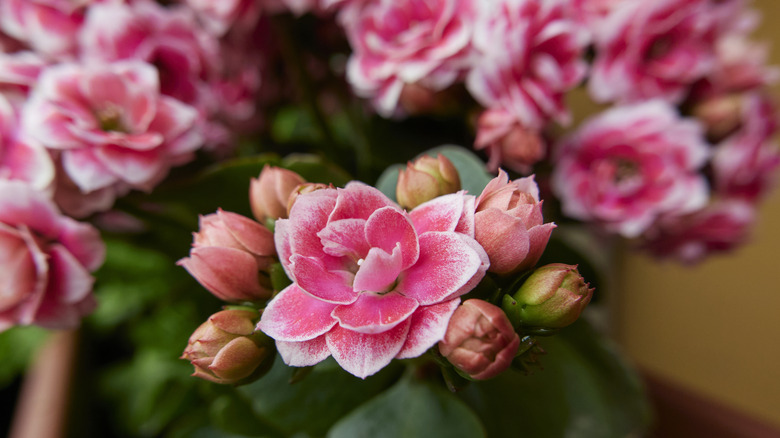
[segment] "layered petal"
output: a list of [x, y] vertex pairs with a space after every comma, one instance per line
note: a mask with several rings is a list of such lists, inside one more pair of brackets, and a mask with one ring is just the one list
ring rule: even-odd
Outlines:
[[399, 352], [405, 343], [411, 322], [408, 318], [406, 321], [387, 331], [376, 334], [367, 334], [354, 331], [337, 326], [326, 335], [326, 341], [332, 355], [342, 368], [354, 375], [361, 378], [365, 378], [376, 373], [388, 364]]
[[300, 289], [297, 285], [293, 284], [284, 289], [269, 302], [262, 315], [258, 328], [271, 337], [279, 341], [296, 342], [309, 341], [326, 333], [338, 323], [330, 314], [337, 305], [324, 302], [309, 295]]

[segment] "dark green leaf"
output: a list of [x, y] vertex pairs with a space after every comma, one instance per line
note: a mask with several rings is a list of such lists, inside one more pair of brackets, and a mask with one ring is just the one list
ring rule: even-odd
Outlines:
[[288, 383], [293, 370], [285, 365], [281, 360], [277, 360], [271, 371], [257, 382], [237, 388], [252, 401], [256, 413], [274, 423], [277, 428], [290, 434], [299, 433], [307, 433], [314, 436], [323, 436], [331, 426], [348, 413], [390, 385], [398, 376], [399, 367], [397, 363], [392, 364], [375, 375], [362, 380], [349, 374], [340, 368], [331, 358], [316, 366], [308, 376], [294, 384]]
[[428, 382], [419, 381], [407, 376], [391, 388], [362, 406], [338, 422], [328, 433], [328, 437], [333, 438], [370, 437], [375, 438], [421, 438], [442, 437], [455, 438], [459, 437], [468, 438], [485, 437], [485, 431], [477, 416], [461, 401], [451, 393]]

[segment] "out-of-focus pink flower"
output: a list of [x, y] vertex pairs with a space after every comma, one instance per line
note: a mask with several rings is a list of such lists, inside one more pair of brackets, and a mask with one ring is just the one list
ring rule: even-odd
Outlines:
[[665, 218], [660, 221], [643, 235], [643, 248], [657, 257], [675, 259], [685, 263], [693, 263], [698, 262], [708, 255], [730, 251], [747, 241], [749, 231], [755, 219], [755, 206], [748, 201], [737, 199], [725, 199], [713, 203], [702, 209], [688, 215]]
[[372, 98], [377, 111], [384, 116], [391, 116], [397, 109], [399, 97], [405, 84], [416, 84], [434, 91], [442, 90], [455, 82], [465, 69], [465, 59], [471, 38], [471, 16], [474, 12], [472, 0], [436, 0], [426, 3], [410, 0], [380, 0], [365, 3], [349, 8], [350, 12], [342, 19], [353, 53], [348, 62], [347, 76], [350, 83], [359, 95]]
[[591, 96], [599, 102], [613, 101], [630, 102], [654, 98], [661, 98], [677, 104], [685, 95], [690, 85], [711, 71], [715, 61], [715, 44], [717, 36], [717, 23], [714, 18], [709, 0], [658, 0], [654, 1], [630, 1], [619, 3], [604, 20], [595, 34], [595, 58], [588, 85]]
[[249, 196], [251, 209], [254, 217], [262, 223], [269, 219], [287, 218], [289, 199], [296, 187], [306, 182], [301, 176], [294, 172], [286, 169], [265, 165], [259, 176], [250, 180]]
[[573, 10], [575, 19], [588, 29], [591, 33], [597, 31], [605, 18], [609, 16], [611, 12], [621, 4], [625, 0], [571, 0], [571, 6]]
[[47, 190], [54, 180], [54, 166], [48, 152], [39, 144], [31, 139], [22, 137], [20, 131], [20, 118], [16, 106], [6, 99], [4, 95], [0, 93], [0, 180], [9, 179], [26, 181], [36, 190]]
[[160, 92], [194, 106], [200, 105], [202, 83], [216, 72], [218, 48], [216, 39], [206, 33], [199, 27], [191, 10], [182, 6], [166, 8], [152, 1], [141, 1], [130, 4], [114, 3], [96, 4], [89, 8], [83, 30], [80, 34], [82, 56], [86, 61], [109, 62], [130, 59], [142, 60], [154, 66], [159, 71]]
[[50, 57], [66, 57], [74, 55], [77, 43], [77, 35], [83, 23], [86, 8], [98, 0], [0, 0], [0, 30], [17, 39], [27, 44], [35, 51]]
[[477, 133], [474, 146], [476, 150], [485, 149], [489, 157], [488, 168], [494, 172], [500, 165], [518, 172], [526, 173], [530, 171], [532, 165], [543, 159], [546, 153], [546, 147], [540, 134], [535, 130], [524, 127], [517, 118], [503, 109], [495, 108], [484, 111], [480, 116], [477, 123]]
[[65, 174], [84, 194], [107, 188], [117, 195], [130, 188], [149, 191], [164, 178], [172, 166], [183, 164], [193, 158], [193, 151], [201, 146], [201, 135], [193, 128], [198, 113], [191, 107], [169, 97], [160, 95], [157, 71], [149, 65], [136, 60], [103, 65], [62, 64], [48, 68], [41, 75], [40, 80], [23, 110], [23, 132], [58, 154]]
[[[704, 88], [708, 95], [754, 90], [774, 83], [780, 76], [780, 70], [776, 67], [769, 67], [767, 63], [768, 59], [768, 47], [763, 44], [756, 43], [739, 34], [733, 34], [719, 38], [716, 48], [716, 64], [711, 74], [706, 77], [705, 81], [706, 87], [697, 87]], [[696, 94], [702, 94], [698, 89]]]
[[760, 199], [774, 183], [780, 162], [780, 149], [771, 141], [778, 129], [777, 113], [768, 96], [758, 93], [751, 93], [742, 96], [741, 126], [737, 131], [717, 145], [712, 160], [714, 183], [716, 193], [727, 198], [736, 197], [754, 201]]
[[217, 36], [222, 36], [232, 29], [241, 32], [247, 31], [256, 24], [260, 14], [261, 8], [266, 7], [261, 3], [271, 3], [267, 0], [260, 2], [256, 0], [223, 0], [219, 1], [207, 0], [185, 0], [186, 5], [195, 11], [199, 19], [208, 31]]
[[479, 12], [472, 42], [476, 52], [466, 80], [467, 88], [479, 103], [490, 109], [500, 109], [513, 116], [522, 126], [532, 129], [540, 129], [551, 118], [561, 123], [568, 123], [569, 115], [563, 100], [564, 93], [578, 85], [585, 75], [587, 67], [582, 53], [589, 39], [584, 29], [568, 16], [566, 2], [531, 0], [494, 0], [480, 3]]
[[250, 219], [235, 213], [220, 210], [216, 213], [200, 217], [199, 232], [194, 234], [193, 247], [188, 258], [181, 259], [178, 264], [182, 266], [205, 287], [220, 299], [233, 302], [256, 301], [269, 298], [272, 292], [270, 281], [267, 272], [275, 254], [273, 235], [270, 230]]
[[520, 339], [502, 309], [485, 301], [476, 299], [469, 299], [459, 306], [451, 318], [443, 340], [438, 344], [440, 353], [457, 368], [477, 380], [484, 380], [494, 377], [509, 368], [519, 347]]
[[499, 175], [488, 183], [476, 201], [475, 232], [476, 239], [488, 254], [490, 261], [489, 271], [501, 274], [509, 274], [532, 268], [538, 261], [545, 249], [552, 231], [557, 226], [553, 223], [544, 223], [542, 213], [542, 203], [539, 199], [539, 191], [533, 175], [510, 182], [507, 173], [500, 169]]
[[0, 52], [0, 92], [7, 95], [13, 93], [17, 95], [19, 100], [25, 99], [31, 88], [35, 86], [38, 77], [43, 68], [47, 65], [47, 61], [34, 52], [24, 51], [12, 53], [4, 53]]
[[443, 338], [450, 317], [460, 302], [459, 297], [473, 288], [483, 277], [488, 265], [487, 255], [473, 237], [474, 221], [474, 198], [461, 192], [436, 198], [407, 213], [376, 189], [353, 181], [343, 189], [322, 189], [297, 197], [289, 218], [276, 222], [275, 239], [281, 262], [294, 284], [280, 292], [266, 307], [258, 327], [274, 339], [285, 363], [292, 366], [307, 366], [315, 364], [332, 355], [345, 370], [361, 378], [374, 374], [393, 360], [419, 356]]
[[645, 103], [615, 107], [586, 121], [574, 135], [564, 140], [556, 150], [556, 164], [553, 176], [553, 188], [561, 200], [564, 213], [570, 217], [600, 223], [608, 230], [629, 237], [637, 237], [661, 215], [681, 215], [703, 207], [708, 197], [708, 190], [704, 177], [698, 172], [708, 158], [708, 148], [703, 139], [702, 127], [695, 120], [680, 118], [673, 107], [660, 100], [652, 100]]
[[81, 318], [94, 308], [95, 302], [91, 292], [94, 278], [89, 274], [101, 265], [106, 251], [98, 233], [91, 225], [78, 222], [61, 214], [45, 194], [20, 181], [0, 181], [0, 288], [3, 292], [0, 298], [0, 330], [16, 325], [26, 325], [33, 324], [51, 328], [71, 328], [77, 326]]

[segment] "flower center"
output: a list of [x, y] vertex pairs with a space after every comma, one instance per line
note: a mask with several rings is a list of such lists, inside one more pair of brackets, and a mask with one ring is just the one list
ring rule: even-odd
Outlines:
[[95, 115], [99, 122], [101, 130], [105, 132], [118, 132], [127, 133], [127, 130], [122, 123], [121, 115], [122, 115], [120, 108], [114, 105], [110, 105], [96, 111]]

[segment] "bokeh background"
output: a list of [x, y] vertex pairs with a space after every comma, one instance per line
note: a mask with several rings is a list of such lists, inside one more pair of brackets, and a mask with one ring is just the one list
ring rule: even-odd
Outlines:
[[[780, 429], [780, 191], [776, 187], [760, 209], [750, 243], [740, 248], [733, 255], [712, 257], [702, 264], [690, 267], [658, 262], [632, 251], [618, 251], [620, 266], [616, 293], [611, 294], [613, 314], [613, 334], [627, 355], [639, 368], [673, 382]], [[754, 37], [771, 43], [771, 64], [780, 66], [780, 0], [754, 0], [752, 5], [762, 13], [762, 21]], [[775, 95], [780, 97], [780, 86], [775, 86]]]

